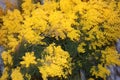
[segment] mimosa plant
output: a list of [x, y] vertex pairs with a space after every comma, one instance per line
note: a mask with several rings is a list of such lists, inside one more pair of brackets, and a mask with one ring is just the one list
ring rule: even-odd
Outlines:
[[34, 3], [33, 0], [23, 0], [23, 3], [21, 5], [21, 10], [15, 9], [12, 11], [8, 10], [5, 16], [1, 16], [2, 22], [0, 28], [0, 45], [4, 46], [5, 50], [2, 54], [2, 58], [4, 63], [4, 70], [2, 75], [0, 79], [3, 80], [39, 80], [44, 79], [42, 80], [53, 79], [70, 80], [70, 79], [74, 80], [75, 74], [80, 75], [79, 71], [81, 69], [85, 71], [86, 77], [88, 79], [98, 80], [99, 79], [106, 80], [106, 77], [110, 75], [110, 71], [106, 68], [110, 65], [120, 65], [120, 59], [119, 61], [120, 56], [117, 51], [115, 47], [115, 43], [120, 37], [119, 33], [120, 31], [120, 2], [113, 0], [86, 0], [87, 1], [81, 0], [45, 0], [44, 6], [39, 3]]

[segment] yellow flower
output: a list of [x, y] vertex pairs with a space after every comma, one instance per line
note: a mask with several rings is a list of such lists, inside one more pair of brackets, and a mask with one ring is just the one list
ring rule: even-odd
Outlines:
[[66, 51], [62, 50], [61, 46], [55, 46], [54, 42], [53, 44], [51, 44], [44, 50], [45, 54], [43, 54], [44, 56], [42, 58], [41, 60], [40, 58], [40, 62], [42, 66], [38, 67], [39, 68], [39, 72], [43, 74], [42, 75], [43, 80], [46, 80], [48, 76], [49, 77], [53, 77], [57, 76], [58, 77], [62, 77], [66, 78], [68, 74], [71, 74], [71, 59], [69, 53]]
[[103, 51], [102, 52], [102, 57], [101, 62], [102, 60], [104, 64], [105, 61], [107, 66], [108, 65], [115, 64], [120, 65], [120, 58], [119, 60], [120, 54], [117, 53], [119, 52], [117, 52], [115, 47], [108, 47]]
[[77, 49], [79, 53], [85, 53], [84, 45], [85, 47], [86, 45], [86, 44], [82, 42], [81, 45], [80, 43]]
[[8, 80], [8, 67], [4, 67], [6, 68], [4, 69], [1, 77], [0, 76], [0, 80]]
[[17, 68], [12, 70], [12, 72], [11, 76], [12, 80], [24, 80], [23, 77], [23, 76], [20, 71], [20, 68], [18, 66]]
[[61, 11], [66, 12], [72, 11], [71, 10], [73, 6], [72, 1], [70, 0], [60, 0], [60, 5]]
[[70, 39], [71, 40], [75, 40], [73, 39], [78, 40], [79, 40], [80, 34], [79, 36], [80, 32], [78, 30], [74, 30], [74, 28], [72, 31], [67, 34], [67, 35]]
[[4, 51], [2, 54], [2, 58], [4, 62], [5, 65], [9, 64], [12, 65], [13, 63], [12, 56], [11, 55], [11, 51], [10, 50], [8, 51]]
[[97, 69], [94, 65], [91, 69], [92, 75], [95, 75], [96, 78], [100, 77], [104, 79], [102, 80], [106, 80], [106, 76], [109, 76], [110, 75], [110, 71], [105, 67], [107, 66], [102, 66], [102, 64], [98, 64]]
[[36, 64], [38, 62], [35, 61], [36, 57], [34, 56], [34, 52], [30, 52], [32, 53], [28, 52], [25, 54], [26, 55], [22, 57], [23, 61], [19, 62], [21, 63], [19, 64], [26, 65], [26, 67], [29, 67], [31, 63], [32, 64]]

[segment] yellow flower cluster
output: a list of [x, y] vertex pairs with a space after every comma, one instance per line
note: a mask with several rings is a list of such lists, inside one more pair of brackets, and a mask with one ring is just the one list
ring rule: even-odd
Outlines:
[[77, 50], [78, 50], [79, 53], [85, 53], [84, 45], [85, 46], [87, 45], [84, 43], [80, 43]]
[[6, 67], [3, 72], [4, 76], [3, 74], [0, 78], [0, 80], [8, 80], [9, 75], [8, 74], [8, 67]]
[[38, 62], [35, 61], [36, 57], [34, 56], [34, 52], [30, 52], [32, 53], [28, 52], [24, 54], [26, 55], [22, 57], [23, 61], [20, 62], [21, 65], [25, 65], [25, 67], [29, 67], [31, 63], [32, 64], [36, 64]]
[[11, 54], [11, 52], [9, 51], [4, 51], [2, 54], [2, 58], [4, 62], [5, 65], [10, 64], [8, 65], [13, 65], [13, 60]]
[[[71, 63], [70, 52], [64, 51], [59, 44], [61, 40], [63, 41], [67, 39], [79, 43], [77, 50], [80, 53], [87, 53], [90, 55], [100, 53], [101, 56], [94, 56], [99, 59], [100, 57], [101, 64], [99, 63], [97, 67], [93, 67], [91, 70], [92, 75], [105, 79], [105, 75], [109, 75], [110, 72], [105, 68], [109, 65], [114, 64], [120, 65], [120, 61], [119, 58], [120, 56], [115, 49], [114, 45], [113, 45], [115, 40], [116, 42], [119, 37], [120, 39], [119, 31], [120, 33], [120, 2], [116, 2], [115, 0], [106, 1], [102, 0], [45, 0], [45, 4], [44, 5], [40, 5], [40, 3], [34, 3], [33, 0], [23, 0], [23, 2], [21, 5], [21, 10], [16, 9], [12, 11], [7, 11], [7, 14], [2, 16], [2, 19], [1, 17], [3, 23], [0, 23], [0, 45], [4, 46], [6, 51], [5, 50], [2, 54], [2, 58], [4, 62], [5, 68], [3, 72], [3, 74], [0, 79], [2, 80], [6, 80], [8, 77], [7, 72], [9, 72], [6, 68], [15, 64], [15, 61], [12, 61], [16, 58], [13, 56], [18, 54], [14, 54], [12, 53], [16, 53], [16, 48], [19, 48], [19, 45], [23, 42], [24, 42], [29, 45], [35, 46], [38, 45], [42, 45], [46, 46], [47, 42], [44, 40], [49, 38], [54, 39], [53, 41], [58, 41], [58, 45], [48, 43], [49, 46], [44, 49], [39, 55], [42, 54], [41, 59], [40, 57], [36, 59], [36, 57], [32, 51], [31, 49], [31, 52], [24, 52], [25, 54], [26, 55], [22, 56], [23, 61], [18, 62], [18, 64], [11, 68], [14, 68], [11, 72], [11, 78], [14, 80], [18, 80], [16, 79], [23, 80], [24, 75], [30, 79], [32, 77], [26, 72], [23, 76], [20, 71], [23, 67], [29, 69], [31, 64], [36, 65], [42, 75], [42, 78], [45, 80], [49, 77], [61, 77], [66, 78], [68, 74], [71, 74], [71, 68], [72, 64]], [[40, 66], [37, 65], [40, 63]], [[85, 54], [81, 54], [79, 55], [83, 55]], [[98, 69], [96, 72], [96, 68]]]
[[20, 72], [20, 68], [18, 67], [13, 70], [12, 69], [12, 73], [11, 76], [12, 80], [24, 80], [22, 73]]
[[[83, 39], [86, 41], [90, 41], [91, 43], [92, 44], [88, 46], [91, 48], [97, 49], [95, 48], [97, 47], [101, 47], [107, 44], [110, 44], [111, 41], [116, 41], [119, 37], [120, 39], [119, 31], [120, 33], [120, 19], [119, 15], [120, 17], [119, 11], [120, 13], [120, 9], [117, 8], [118, 4], [117, 6], [114, 0], [113, 0], [108, 3], [104, 1], [100, 0], [96, 1], [97, 0], [90, 0], [89, 3], [79, 2], [81, 5], [77, 5], [76, 7], [77, 11], [79, 11], [80, 16], [81, 14], [80, 20], [80, 24], [81, 26], [79, 27], [83, 32], [84, 33], [80, 35], [83, 35]], [[115, 8], [116, 10], [113, 9]]]
[[57, 2], [48, 0], [45, 4], [41, 6], [39, 3], [35, 4], [32, 3], [32, 0], [24, 0], [24, 3], [22, 5], [23, 12], [22, 13], [18, 10], [15, 9], [14, 11], [8, 11], [6, 15], [2, 17], [4, 22], [3, 25], [0, 30], [0, 36], [2, 39], [0, 40], [0, 44], [5, 46], [6, 47], [10, 48], [13, 52], [14, 51], [16, 47], [23, 39], [27, 41], [28, 43], [37, 44], [43, 44], [41, 40], [45, 38], [43, 37], [54, 37], [58, 40], [59, 38], [64, 39], [67, 37], [71, 39], [72, 40], [79, 40], [80, 32], [72, 27], [73, 24], [75, 24], [75, 19], [77, 18], [75, 14], [76, 13], [70, 12], [65, 13], [61, 10], [58, 9], [62, 7], [63, 6], [59, 6]]
[[113, 64], [114, 65], [115, 64], [120, 65], [120, 59], [119, 61], [120, 55], [120, 54], [117, 53], [119, 52], [117, 52], [115, 47], [107, 47], [106, 50], [102, 51], [102, 56], [101, 60], [103, 63], [104, 65], [104, 62], [106, 66], [107, 64], [107, 66]]
[[100, 77], [104, 79], [102, 80], [106, 80], [106, 76], [109, 76], [110, 75], [110, 71], [104, 66], [103, 66], [100, 64], [98, 64], [97, 69], [94, 65], [91, 70], [93, 77], [95, 75], [96, 78]]
[[44, 51], [42, 56], [42, 60], [41, 58], [40, 62], [42, 66], [39, 67], [40, 73], [42, 73], [42, 76], [43, 80], [46, 80], [48, 76], [49, 77], [62, 77], [67, 78], [67, 75], [70, 74], [71, 74], [71, 59], [69, 53], [63, 50], [62, 49], [60, 46], [55, 46], [55, 44], [50, 44]]
[[20, 23], [22, 20], [22, 16], [21, 16], [19, 11], [18, 10], [14, 10], [14, 12], [8, 11], [8, 14], [5, 16], [3, 16], [3, 20], [4, 22], [2, 28], [1, 26], [1, 31], [0, 32], [2, 40], [0, 40], [0, 44], [1, 44], [7, 48], [11, 49], [13, 52], [15, 49], [15, 48], [19, 43], [20, 42], [17, 35], [20, 33], [21, 28], [22, 28]]

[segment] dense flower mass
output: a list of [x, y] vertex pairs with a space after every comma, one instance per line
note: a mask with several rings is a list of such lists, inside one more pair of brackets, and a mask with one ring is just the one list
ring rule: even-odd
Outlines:
[[[120, 1], [118, 0], [45, 0], [43, 5], [40, 4], [39, 0], [23, 0], [19, 5], [21, 6], [17, 9], [14, 9], [7, 5], [9, 2], [9, 0], [4, 0], [8, 2], [3, 4], [7, 6], [3, 15], [2, 13], [0, 16], [0, 43], [5, 49], [1, 56], [3, 60], [5, 68], [1, 75], [1, 80], [17, 80], [19, 77], [19, 80], [34, 80], [45, 79], [43, 80], [52, 79], [58, 80], [60, 79], [64, 80], [65, 79], [69, 79], [76, 80], [76, 77], [82, 77], [81, 70], [84, 70], [86, 74], [85, 75], [87, 79], [92, 80], [92, 79], [97, 80], [101, 79], [106, 80], [106, 77], [110, 75], [110, 71], [106, 68], [110, 65], [115, 65], [120, 66], [120, 54], [116, 50], [115, 45], [116, 41], [120, 38]], [[16, 0], [17, 2], [22, 1], [20, 0]], [[4, 11], [0, 9], [1, 13]], [[0, 5], [1, 9], [3, 9]]]
[[50, 44], [44, 51], [42, 55], [42, 60], [41, 58], [40, 62], [42, 66], [39, 67], [39, 69], [42, 74], [43, 79], [46, 80], [48, 76], [49, 77], [50, 75], [50, 77], [54, 77], [59, 76], [57, 77], [62, 77], [66, 78], [68, 74], [71, 74], [71, 59], [68, 52], [62, 50], [60, 46], [55, 46], [55, 44]]

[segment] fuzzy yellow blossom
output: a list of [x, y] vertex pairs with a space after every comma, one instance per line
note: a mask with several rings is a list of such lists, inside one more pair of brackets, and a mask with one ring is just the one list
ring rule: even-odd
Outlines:
[[[81, 33], [77, 30], [74, 30], [70, 31], [67, 35], [70, 39], [74, 41], [75, 40], [79, 40], [80, 34]], [[74, 35], [75, 34], [77, 35]]]
[[[27, 42], [34, 44], [36, 43], [38, 44], [42, 44], [41, 40], [45, 37], [41, 36], [40, 36], [42, 32], [44, 32], [46, 28], [47, 24], [46, 19], [45, 21], [46, 17], [45, 12], [43, 12], [41, 8], [37, 9], [33, 9], [35, 8], [35, 6], [32, 2], [32, 0], [25, 0], [25, 1], [22, 6], [23, 8], [23, 12], [20, 12], [20, 11], [16, 9], [12, 11], [8, 11], [6, 15], [2, 17], [4, 24], [3, 22], [4, 26], [3, 24], [0, 31], [0, 36], [2, 39], [0, 40], [0, 44], [4, 45], [6, 47], [11, 49], [12, 47], [13, 52], [15, 48], [18, 43], [22, 41], [21, 40], [24, 38]], [[28, 7], [26, 10], [26, 7], [32, 6], [33, 4], [34, 8], [32, 7], [33, 12], [29, 10], [28, 9]], [[28, 15], [27, 11], [28, 12], [30, 13]], [[41, 16], [36, 15], [38, 14]], [[29, 16], [32, 15], [31, 17]], [[24, 10], [25, 8], [25, 12]], [[42, 15], [44, 14], [44, 16]]]
[[7, 38], [6, 40], [5, 35], [7, 31], [5, 30], [0, 29], [0, 35], [1, 39], [0, 40], [0, 44], [3, 44], [1, 45], [5, 46], [7, 45], [2, 43], [4, 42], [7, 42]]
[[[106, 75], [109, 76], [110, 75], [110, 71], [105, 67], [102, 66], [102, 64], [98, 64], [98, 66], [97, 67], [93, 66], [91, 69], [92, 75], [95, 75], [96, 78], [100, 77], [104, 79], [102, 80], [106, 80]], [[97, 70], [97, 71], [96, 72], [96, 70]]]
[[20, 68], [18, 67], [14, 69], [13, 68], [11, 76], [12, 80], [24, 80], [22, 73], [20, 72]]
[[[59, 38], [64, 39], [67, 37], [71, 39], [72, 40], [78, 40], [79, 38], [79, 34], [80, 32], [79, 31], [74, 29], [73, 27], [72, 29], [72, 24], [76, 23], [75, 22], [74, 19], [76, 18], [75, 14], [69, 13], [63, 13], [60, 11], [53, 12], [55, 11], [51, 12], [51, 13], [48, 18], [48, 20], [50, 24], [49, 28], [48, 26], [45, 33], [47, 34], [45, 35], [48, 35], [52, 37], [55, 37], [58, 41]], [[74, 37], [73, 35], [74, 33]]]
[[[60, 7], [63, 12], [68, 12], [73, 10], [71, 10], [73, 7], [73, 5], [71, 0], [60, 0]], [[66, 6], [65, 7], [65, 5], [66, 5]]]
[[[20, 11], [15, 9], [12, 13], [12, 11], [8, 11], [8, 13], [5, 17], [4, 15], [3, 18], [4, 23], [3, 24], [5, 25], [2, 25], [0, 33], [2, 39], [2, 43], [0, 40], [0, 44], [1, 44], [8, 48], [12, 49], [13, 52], [16, 46], [19, 42], [18, 36], [17, 36], [19, 33], [21, 29], [21, 24], [20, 23], [22, 20], [23, 19], [21, 15], [20, 16]], [[12, 25], [11, 26], [11, 27], [8, 26]], [[17, 13], [17, 17], [16, 15]], [[2, 34], [3, 33], [5, 34]], [[8, 35], [10, 36], [7, 36]]]
[[4, 62], [5, 65], [9, 64], [12, 65], [13, 63], [13, 59], [11, 55], [11, 51], [4, 51], [2, 54], [2, 58]]
[[8, 76], [8, 67], [5, 67], [3, 71], [2, 76], [1, 75], [0, 80], [8, 80], [9, 76], [8, 78], [9, 74]]
[[[90, 41], [92, 40], [92, 43], [95, 43], [96, 45], [93, 46], [97, 46], [98, 43], [99, 46], [102, 46], [106, 44], [106, 43], [109, 44], [109, 41], [107, 40], [113, 41], [111, 40], [115, 40], [120, 37], [118, 32], [120, 31], [119, 22], [120, 24], [119, 10], [118, 12], [117, 8], [115, 12], [112, 8], [111, 10], [111, 6], [110, 4], [113, 4], [117, 6], [114, 2], [115, 1], [110, 1], [110, 3], [108, 4], [105, 4], [107, 3], [101, 0], [97, 1], [93, 0], [90, 0], [89, 3], [80, 2], [81, 5], [77, 5], [75, 9], [77, 10], [75, 11], [78, 11], [81, 16], [80, 19], [80, 25], [81, 25], [83, 26], [79, 26], [80, 30], [82, 30], [84, 35], [84, 33], [89, 36], [83, 37], [85, 37], [85, 40]], [[82, 7], [83, 4], [87, 4], [85, 5]], [[84, 13], [81, 13], [82, 12]]]
[[28, 28], [28, 29], [23, 30], [21, 31], [21, 35], [24, 35], [25, 40], [29, 41], [27, 42], [30, 43], [35, 44], [40, 42], [38, 41], [44, 38], [41, 37], [32, 30]]
[[[113, 64], [113, 65], [115, 64], [120, 65], [120, 61], [119, 59], [120, 55], [117, 52], [113, 44], [114, 44], [114, 41], [117, 41], [118, 38], [120, 38], [119, 31], [120, 33], [120, 13], [119, 15], [120, 9], [118, 8], [119, 6], [119, 1], [117, 5], [115, 0], [108, 1], [98, 0], [89, 0], [89, 2], [80, 2], [79, 0], [79, 4], [76, 6], [75, 7], [75, 11], [78, 11], [79, 16], [80, 14], [79, 20], [80, 18], [79, 25], [82, 25], [78, 27], [81, 32], [81, 41], [78, 47], [78, 52], [82, 52], [85, 53], [84, 49], [85, 50], [89, 45], [89, 49], [85, 51], [88, 52], [92, 50], [100, 50], [100, 54], [101, 55], [100, 60], [102, 63], [97, 66], [97, 68], [95, 67], [90, 70], [92, 70], [91, 73], [92, 74], [97, 78], [99, 77], [104, 79], [105, 80], [106, 80], [106, 75], [107, 77], [110, 73], [109, 69], [108, 71], [106, 67], [107, 66]], [[81, 44], [83, 43], [88, 45], [84, 48]], [[99, 49], [103, 49], [103, 46], [106, 49], [102, 50]], [[99, 53], [99, 52], [95, 52], [94, 54]], [[113, 45], [112, 46], [112, 47], [109, 46]], [[101, 65], [105, 64], [104, 65], [104, 66]]]
[[32, 2], [32, 0], [24, 0], [24, 3], [22, 4], [22, 8], [24, 12], [26, 15], [30, 15], [30, 11], [31, 11], [36, 8], [35, 7], [35, 6]]
[[50, 44], [44, 51], [45, 55], [44, 53], [43, 56], [41, 60], [40, 61], [40, 62], [42, 66], [39, 67], [39, 72], [42, 73], [42, 78], [45, 80], [48, 78], [46, 77], [62, 77], [67, 78], [65, 77], [69, 74], [71, 74], [71, 60], [70, 56], [67, 51], [62, 50], [60, 46], [55, 46], [55, 44]]
[[106, 50], [102, 51], [102, 56], [101, 60], [104, 64], [104, 61], [106, 65], [115, 64], [120, 65], [120, 59], [119, 61], [120, 55], [120, 54], [117, 53], [119, 52], [117, 52], [115, 47], [107, 47]]
[[[1, 28], [0, 35], [2, 39], [0, 40], [0, 44], [2, 44], [2, 46], [4, 41], [4, 44], [7, 48], [12, 48], [14, 52], [14, 49], [19, 42], [24, 38], [26, 41], [26, 42], [34, 44], [43, 44], [42, 41], [43, 40], [45, 36], [54, 37], [58, 40], [59, 38], [64, 39], [68, 37], [69, 38], [72, 40], [79, 40], [79, 36], [80, 31], [75, 29], [71, 26], [74, 24], [75, 24], [75, 20], [77, 17], [75, 13], [70, 11], [70, 12], [65, 13], [61, 10], [59, 10], [59, 8], [64, 9], [57, 2], [53, 1], [46, 0], [45, 4], [41, 6], [38, 2], [38, 4], [33, 4], [32, 0], [24, 0], [23, 5], [22, 3], [22, 8], [23, 12], [20, 12], [20, 11], [16, 9], [12, 11], [8, 11], [8, 12], [3, 18], [3, 24]], [[65, 2], [66, 5], [66, 1], [62, 2], [59, 3], [63, 4]], [[9, 46], [5, 45], [5, 44], [9, 44]], [[15, 43], [15, 44], [12, 43], [16, 42]], [[70, 4], [72, 3], [71, 1]], [[16, 15], [17, 13], [17, 17]], [[8, 35], [10, 36], [7, 36]], [[7, 40], [8, 39], [10, 40]]]
[[34, 52], [28, 52], [24, 54], [26, 55], [22, 57], [23, 61], [20, 62], [21, 65], [25, 65], [25, 67], [29, 67], [31, 63], [32, 64], [36, 64], [38, 62], [35, 61], [36, 57], [34, 56]]
[[11, 36], [8, 36], [9, 44], [8, 42], [8, 47], [11, 48], [12, 51], [14, 52], [16, 48], [16, 47], [19, 43], [20, 42], [16, 40], [18, 39], [14, 38], [11, 34]]
[[86, 46], [86, 44], [85, 43], [81, 43], [81, 45], [80, 43], [77, 49], [79, 53], [84, 53], [85, 51], [84, 46]]

